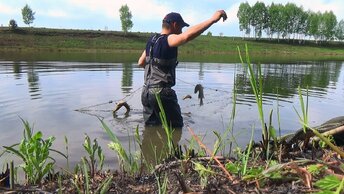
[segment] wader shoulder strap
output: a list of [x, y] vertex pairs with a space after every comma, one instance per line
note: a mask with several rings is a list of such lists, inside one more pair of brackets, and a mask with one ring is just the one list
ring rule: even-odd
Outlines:
[[[156, 44], [160, 39], [161, 37], [162, 39], [163, 35], [156, 34], [151, 40], [150, 42], [149, 53], [149, 57], [147, 63], [152, 63], [153, 61], [153, 57], [154, 59], [153, 55], [153, 51], [154, 47]], [[158, 36], [160, 37], [157, 37]], [[146, 59], [147, 61], [147, 58]]]

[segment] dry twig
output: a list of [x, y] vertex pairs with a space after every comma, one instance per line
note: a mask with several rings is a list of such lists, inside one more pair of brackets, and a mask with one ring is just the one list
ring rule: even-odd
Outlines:
[[214, 156], [212, 151], [205, 146], [198, 137], [199, 136], [196, 136], [192, 129], [189, 126], [188, 129], [189, 131], [195, 139], [202, 148], [205, 149], [208, 154], [217, 162], [221, 169], [222, 169], [229, 179], [229, 180], [233, 181], [234, 180], [232, 176], [230, 174], [225, 168], [221, 162], [217, 159], [217, 156]]

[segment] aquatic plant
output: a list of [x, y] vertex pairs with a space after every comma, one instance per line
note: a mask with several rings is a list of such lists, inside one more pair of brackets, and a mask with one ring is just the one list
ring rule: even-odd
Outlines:
[[70, 169], [69, 154], [69, 147], [68, 140], [67, 136], [64, 136], [64, 140], [66, 153], [66, 158], [67, 168], [68, 172]]
[[248, 147], [244, 153], [243, 152], [243, 157], [241, 159], [242, 162], [241, 167], [241, 172], [243, 176], [246, 175], [247, 168], [248, 162], [250, 158], [251, 151], [253, 142], [253, 139], [254, 129], [252, 129], [251, 137], [249, 142]]
[[132, 154], [131, 152], [127, 153], [127, 152], [120, 141], [117, 137], [106, 124], [103, 120], [99, 119], [102, 125], [103, 129], [104, 129], [111, 140], [112, 142], [109, 143], [108, 146], [111, 149], [117, 152], [118, 157], [120, 162], [120, 164], [126, 172], [128, 172], [133, 175], [134, 174], [138, 172], [139, 168], [139, 155], [137, 154]]
[[[236, 150], [237, 152], [237, 161], [233, 163], [234, 162], [227, 162], [229, 163], [225, 164], [225, 168], [232, 173], [237, 174], [243, 176], [247, 175], [247, 171], [248, 163], [249, 162], [251, 158], [249, 157], [252, 155], [253, 137], [254, 132], [254, 128], [252, 128], [251, 137], [247, 147], [243, 152], [238, 146]], [[255, 160], [251, 161], [254, 162]]]
[[85, 138], [85, 140], [83, 146], [85, 150], [88, 154], [88, 160], [85, 156], [84, 159], [87, 164], [88, 164], [90, 171], [90, 176], [93, 178], [97, 169], [97, 166], [96, 153], [98, 157], [99, 168], [100, 172], [102, 170], [105, 157], [102, 150], [101, 145], [100, 147], [96, 139], [93, 140], [93, 144], [91, 144], [91, 141], [88, 135], [86, 133]]
[[308, 122], [308, 87], [306, 90], [306, 104], [305, 104], [302, 93], [300, 86], [298, 87], [298, 91], [299, 99], [302, 113], [302, 117], [296, 109], [294, 106], [294, 109], [298, 116], [303, 128], [305, 134], [306, 133]]
[[217, 158], [214, 154], [214, 152], [213, 152], [205, 146], [199, 138], [193, 131], [189, 126], [188, 129], [190, 133], [195, 139], [199, 145], [201, 147], [205, 150], [207, 154], [211, 156], [211, 159], [214, 159], [223, 172], [225, 173], [228, 179], [232, 181], [234, 180], [232, 176], [227, 170], [224, 166]]
[[[341, 157], [344, 157], [344, 152], [331, 142], [331, 138], [326, 137], [319, 132], [318, 130], [313, 128], [308, 125], [308, 88], [306, 91], [306, 102], [304, 102], [302, 94], [300, 87], [299, 86], [298, 91], [301, 109], [302, 111], [302, 118], [294, 106], [294, 109], [299, 117], [299, 122], [301, 123], [303, 127], [304, 133], [307, 133], [308, 130], [312, 131], [315, 135], [333, 150], [338, 153]], [[305, 145], [308, 144], [308, 139], [305, 139], [304, 142]]]
[[163, 178], [163, 181], [160, 180], [160, 176], [158, 176], [155, 172], [154, 174], [157, 182], [158, 190], [158, 194], [164, 194], [168, 193], [167, 189], [168, 183], [168, 178], [166, 174]]
[[11, 153], [17, 156], [22, 159], [23, 163], [19, 167], [23, 169], [25, 173], [27, 180], [29, 184], [40, 184], [44, 176], [50, 173], [54, 170], [55, 159], [50, 156], [50, 151], [57, 153], [66, 158], [64, 154], [58, 151], [51, 148], [52, 144], [56, 137], [51, 136], [46, 139], [43, 139], [43, 134], [39, 131], [33, 134], [33, 129], [28, 122], [21, 119], [24, 126], [23, 138], [20, 143], [14, 144], [10, 146], [3, 146], [6, 150], [6, 152]]
[[173, 133], [172, 124], [167, 121], [167, 119], [162, 102], [160, 96], [161, 95], [157, 92], [155, 92], [155, 96], [158, 103], [159, 108], [160, 110], [159, 114], [162, 125], [165, 131], [165, 133], [167, 137], [167, 146], [168, 150], [167, 154], [168, 156], [172, 156], [175, 154], [176, 148], [173, 142]]
[[211, 170], [211, 169], [208, 165], [208, 167], [203, 166], [200, 162], [193, 162], [194, 166], [194, 170], [197, 172], [200, 177], [200, 184], [202, 188], [205, 188], [206, 187], [208, 183], [208, 179], [210, 175], [214, 174], [215, 172]]
[[[263, 78], [260, 64], [257, 64], [258, 74], [257, 76], [254, 72], [250, 60], [247, 43], [246, 45], [245, 43], [246, 63], [244, 61], [241, 55], [240, 47], [238, 46], [237, 48], [239, 53], [239, 57], [242, 64], [244, 68], [248, 67], [248, 73], [250, 82], [253, 92], [255, 96], [257, 107], [258, 109], [261, 126], [262, 132], [262, 145], [263, 153], [266, 159], [270, 157], [270, 140], [274, 139], [276, 133], [274, 127], [273, 128], [271, 124], [272, 116], [272, 112], [270, 112], [269, 120], [269, 127], [267, 128], [264, 117], [263, 104]], [[258, 77], [258, 81], [257, 82], [256, 76]]]

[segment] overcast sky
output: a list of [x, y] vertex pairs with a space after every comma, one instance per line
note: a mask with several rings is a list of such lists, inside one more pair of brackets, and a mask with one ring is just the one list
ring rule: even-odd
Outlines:
[[[68, 0], [0, 0], [0, 25], [7, 27], [10, 19], [15, 19], [19, 26], [25, 26], [22, 20], [21, 10], [27, 3], [35, 13], [36, 11], [34, 23], [31, 26], [38, 27], [76, 29], [112, 30], [121, 31], [121, 26], [119, 16], [119, 9], [122, 5], [127, 4], [133, 15], [132, 21], [134, 25], [131, 31], [136, 32], [160, 32], [161, 28], [161, 20], [168, 12], [179, 12], [187, 23], [194, 25], [212, 16], [215, 11], [219, 9], [225, 9], [229, 17], [226, 22], [220, 22], [212, 26], [209, 30], [215, 35], [222, 33], [227, 36], [238, 36], [242, 34], [239, 30], [238, 20], [236, 16], [238, 8], [241, 2], [247, 1], [221, 0], [177, 0], [173, 1], [161, 0]], [[344, 18], [344, 0], [295, 0], [285, 1], [279, 0], [275, 1], [267, 0], [263, 0], [267, 6], [273, 2], [285, 4], [287, 2], [292, 2], [299, 6], [302, 6], [306, 10], [310, 9], [314, 11], [319, 11], [323, 12], [332, 10], [337, 17], [338, 21]], [[248, 0], [252, 7], [257, 0]]]

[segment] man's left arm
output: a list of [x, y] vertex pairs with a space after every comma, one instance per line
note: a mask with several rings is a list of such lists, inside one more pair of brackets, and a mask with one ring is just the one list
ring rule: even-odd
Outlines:
[[144, 50], [138, 61], [138, 65], [143, 68], [145, 67], [146, 63], [146, 51]]

